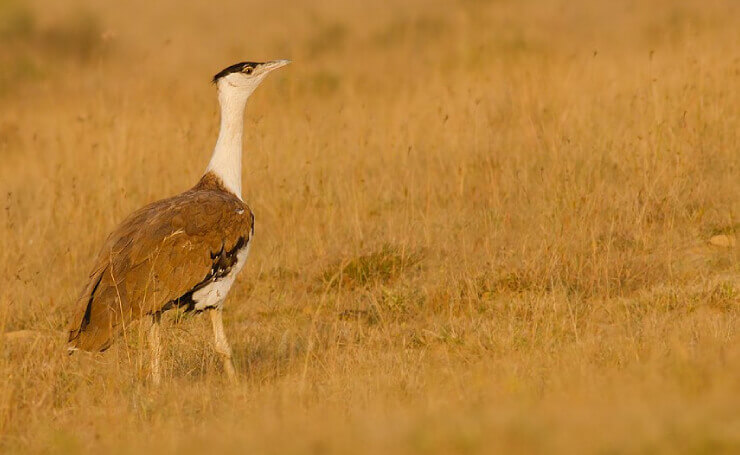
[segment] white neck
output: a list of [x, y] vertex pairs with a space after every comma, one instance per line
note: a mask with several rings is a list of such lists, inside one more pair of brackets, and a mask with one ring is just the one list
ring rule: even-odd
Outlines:
[[234, 90], [227, 86], [222, 87], [220, 83], [218, 96], [221, 113], [221, 122], [219, 134], [212, 157], [206, 170], [213, 173], [219, 177], [225, 187], [241, 200], [242, 194], [241, 170], [242, 147], [242, 140], [244, 124], [244, 114], [247, 100], [252, 91]]

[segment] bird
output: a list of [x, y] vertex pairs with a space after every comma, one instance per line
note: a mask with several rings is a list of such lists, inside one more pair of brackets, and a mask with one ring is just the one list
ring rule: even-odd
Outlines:
[[223, 367], [229, 380], [236, 381], [237, 377], [232, 358], [232, 351], [224, 330], [223, 319], [223, 304], [237, 276], [245, 263], [254, 237], [255, 215], [242, 199], [241, 173], [243, 122], [248, 99], [269, 73], [288, 64], [290, 60], [275, 60], [264, 62], [239, 62], [217, 73], [212, 80], [217, 88], [220, 111], [220, 129], [210, 161], [203, 175], [193, 187], [177, 195], [151, 203], [133, 212], [113, 230], [98, 253], [86, 283], [76, 302], [68, 330], [68, 348], [71, 354], [77, 350], [99, 352], [107, 350], [134, 320], [149, 320], [147, 339], [151, 352], [151, 381], [157, 385], [161, 382], [160, 360], [161, 356], [160, 324], [162, 312], [178, 308], [188, 312], [209, 312], [215, 339], [215, 349], [223, 361]]

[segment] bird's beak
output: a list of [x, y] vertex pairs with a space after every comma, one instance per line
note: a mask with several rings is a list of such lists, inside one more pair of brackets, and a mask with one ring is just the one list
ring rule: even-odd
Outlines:
[[275, 60], [267, 62], [266, 62], [262, 64], [263, 72], [267, 73], [291, 63], [291, 62], [292, 61], [283, 59], [281, 60]]

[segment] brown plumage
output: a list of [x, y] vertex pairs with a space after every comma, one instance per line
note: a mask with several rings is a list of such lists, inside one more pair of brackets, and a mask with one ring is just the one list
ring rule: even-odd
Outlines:
[[77, 309], [69, 330], [69, 340], [73, 348], [94, 351], [104, 350], [110, 346], [116, 334], [133, 320], [148, 314], [156, 314], [175, 306], [186, 305], [186, 309], [193, 309], [192, 293], [221, 277], [234, 264], [236, 251], [246, 247], [253, 235], [254, 217], [248, 206], [225, 188], [219, 178], [208, 172], [192, 189], [170, 198], [152, 203], [133, 213], [112, 232], [96, 259], [89, 280], [77, 302]]

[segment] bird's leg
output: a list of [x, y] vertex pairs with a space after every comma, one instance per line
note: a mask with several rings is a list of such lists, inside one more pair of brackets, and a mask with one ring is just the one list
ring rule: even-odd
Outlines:
[[224, 369], [230, 381], [235, 382], [237, 379], [235, 369], [232, 360], [232, 353], [231, 348], [225, 334], [223, 325], [222, 310], [220, 307], [209, 311], [214, 332], [215, 342], [215, 349], [223, 359]]
[[151, 324], [149, 330], [148, 336], [151, 352], [151, 369], [152, 381], [154, 385], [158, 386], [161, 380], [160, 371], [161, 342], [160, 339], [160, 327], [161, 313], [156, 312], [151, 315]]

